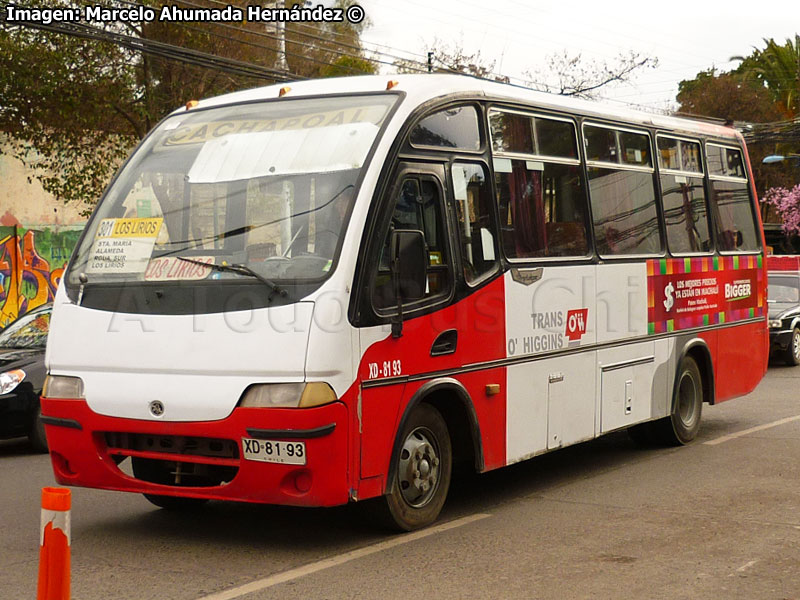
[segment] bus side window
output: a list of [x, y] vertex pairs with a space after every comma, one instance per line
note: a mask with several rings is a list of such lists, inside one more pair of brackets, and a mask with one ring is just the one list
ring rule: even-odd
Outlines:
[[[587, 154], [590, 200], [592, 208], [597, 249], [600, 256], [657, 254], [661, 252], [660, 226], [657, 212], [653, 168], [650, 152], [650, 139], [648, 133], [619, 130], [598, 125], [584, 125], [584, 132]], [[607, 153], [598, 153], [596, 149], [602, 149], [609, 145]]]
[[579, 159], [575, 125], [571, 120], [492, 109], [488, 112], [494, 154], [493, 158], [501, 243], [506, 256], [510, 259], [524, 259], [554, 257], [582, 257], [588, 255], [589, 247], [587, 232], [588, 214], [584, 181]]
[[390, 242], [392, 230], [401, 229], [419, 230], [423, 232], [428, 250], [428, 261], [427, 284], [423, 302], [429, 298], [445, 295], [449, 290], [449, 270], [446, 247], [446, 238], [442, 213], [440, 188], [433, 179], [416, 176], [407, 176], [397, 189], [390, 223], [385, 235], [378, 263], [378, 269], [372, 295], [374, 306], [379, 309], [395, 307], [397, 303], [392, 282], [390, 263]]
[[760, 241], [751, 201], [748, 181], [745, 174], [741, 152], [738, 148], [725, 147], [714, 144], [706, 144], [711, 192], [710, 207], [714, 217], [718, 247], [722, 251], [755, 251], [760, 249]]
[[474, 283], [496, 269], [497, 265], [495, 237], [495, 228], [492, 216], [492, 193], [485, 170], [481, 165], [475, 164], [455, 163], [452, 168], [453, 185], [457, 214], [461, 253], [465, 279], [469, 283]]
[[416, 147], [432, 147], [444, 149], [456, 148], [470, 150], [480, 150], [480, 137], [478, 123], [478, 114], [474, 105], [448, 108], [423, 118], [412, 131], [409, 138], [412, 145]]
[[580, 166], [514, 159], [495, 159], [495, 174], [498, 204], [503, 235], [503, 245], [507, 258], [566, 257], [586, 256], [589, 249], [586, 233], [587, 210]]
[[661, 191], [668, 247], [673, 254], [685, 254], [709, 252], [712, 248], [710, 228], [699, 143], [665, 136], [657, 136]]

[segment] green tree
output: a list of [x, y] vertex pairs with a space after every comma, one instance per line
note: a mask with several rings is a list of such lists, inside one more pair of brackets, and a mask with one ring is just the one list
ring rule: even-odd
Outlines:
[[[363, 31], [371, 22], [366, 18], [359, 23], [352, 23], [347, 20], [324, 22], [287, 23], [285, 30], [285, 62], [290, 70], [300, 76], [310, 78], [372, 74], [377, 72], [376, 64], [367, 57], [360, 40]], [[330, 7], [343, 10], [353, 3], [345, 0], [336, 0]], [[297, 4], [297, 0], [284, 0], [284, 5], [289, 8]], [[309, 0], [305, 0], [305, 6], [310, 7], [317, 5]]]
[[748, 78], [754, 79], [764, 86], [769, 92], [777, 108], [785, 119], [792, 119], [800, 113], [800, 36], [796, 35], [794, 40], [788, 39], [782, 46], [773, 39], [765, 39], [765, 49], [756, 49], [749, 57], [733, 57], [732, 60], [742, 61], [738, 71]]
[[[717, 120], [720, 124], [737, 122], [750, 123], [769, 123], [781, 120], [783, 114], [770, 92], [762, 83], [739, 70], [718, 73], [714, 68], [699, 73], [694, 79], [681, 81], [677, 97], [679, 114], [690, 116], [707, 117]], [[764, 157], [777, 151], [775, 144], [753, 141], [748, 144], [748, 152], [753, 170], [756, 186], [760, 195], [769, 188], [789, 186], [796, 174], [789, 165], [774, 164], [766, 165], [762, 163]], [[766, 212], [762, 215], [769, 220], [774, 220], [775, 215]]]
[[[126, 155], [163, 116], [190, 100], [298, 77], [368, 72], [371, 65], [360, 50], [359, 36], [363, 25], [329, 24], [289, 26], [285, 32], [266, 22], [216, 23], [154, 20], [149, 21], [84, 23], [67, 28], [75, 36], [0, 21], [0, 131], [6, 140], [0, 149], [22, 160], [49, 193], [66, 202], [83, 202], [88, 211]], [[136, 4], [117, 0], [49, 0], [48, 8], [99, 5], [126, 9]], [[217, 0], [195, 0], [183, 4], [160, 0], [143, 0], [139, 2], [158, 11], [165, 5], [211, 9], [223, 6]], [[249, 0], [232, 0], [226, 4], [245, 9]]]
[[779, 120], [781, 116], [770, 95], [763, 85], [739, 72], [727, 72], [719, 73], [713, 68], [697, 74], [696, 79], [680, 81], [677, 99], [680, 113], [715, 118], [725, 121], [767, 122]]
[[[796, 143], [777, 143], [766, 135], [755, 135], [753, 131], [771, 130], [780, 123], [797, 115], [798, 82], [800, 67], [797, 44], [789, 41], [782, 47], [771, 40], [765, 40], [766, 48], [756, 49], [748, 57], [732, 57], [741, 64], [731, 72], [718, 72], [713, 68], [699, 73], [694, 79], [682, 81], [679, 85], [679, 113], [714, 118], [722, 122], [742, 123], [742, 131], [748, 141], [748, 152], [753, 170], [756, 188], [761, 198], [774, 196], [769, 190], [793, 188], [797, 180], [797, 169], [792, 163], [763, 164], [762, 160], [766, 155], [796, 153], [799, 149]], [[778, 202], [762, 204], [762, 217], [766, 223], [779, 223]]]

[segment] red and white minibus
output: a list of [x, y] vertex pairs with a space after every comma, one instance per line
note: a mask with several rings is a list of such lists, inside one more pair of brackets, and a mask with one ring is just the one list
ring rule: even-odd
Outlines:
[[401, 530], [426, 526], [438, 516], [448, 492], [453, 464], [462, 463], [484, 472], [627, 427], [636, 439], [685, 444], [697, 435], [703, 406], [751, 392], [765, 373], [768, 355], [764, 244], [746, 148], [733, 128], [612, 108], [462, 76], [403, 75], [391, 81], [379, 76], [306, 81], [245, 91], [190, 104], [165, 118], [139, 146], [113, 180], [84, 231], [57, 295], [47, 351], [49, 375], [42, 406], [56, 479], [62, 484], [143, 493], [154, 505], [177, 508], [213, 499], [324, 507], [374, 498]]

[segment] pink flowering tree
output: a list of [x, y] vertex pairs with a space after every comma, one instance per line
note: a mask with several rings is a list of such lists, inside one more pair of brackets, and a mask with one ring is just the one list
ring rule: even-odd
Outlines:
[[800, 183], [789, 189], [782, 187], [774, 187], [767, 190], [762, 197], [762, 201], [767, 204], [774, 206], [783, 221], [783, 229], [787, 236], [792, 235], [800, 235]]

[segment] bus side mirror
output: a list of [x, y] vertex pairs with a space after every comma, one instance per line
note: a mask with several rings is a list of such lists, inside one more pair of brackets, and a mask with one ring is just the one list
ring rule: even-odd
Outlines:
[[422, 231], [414, 230], [395, 230], [392, 234], [392, 260], [393, 272], [397, 274], [399, 289], [398, 300], [412, 301], [421, 299], [424, 295], [427, 281], [427, 253], [424, 235]]
[[419, 300], [425, 296], [427, 280], [427, 250], [423, 232], [418, 230], [398, 230], [393, 231], [391, 237], [391, 267], [393, 284], [397, 306], [397, 314], [392, 321], [392, 337], [397, 338], [402, 336], [403, 313], [402, 308], [404, 300], [409, 301]]

